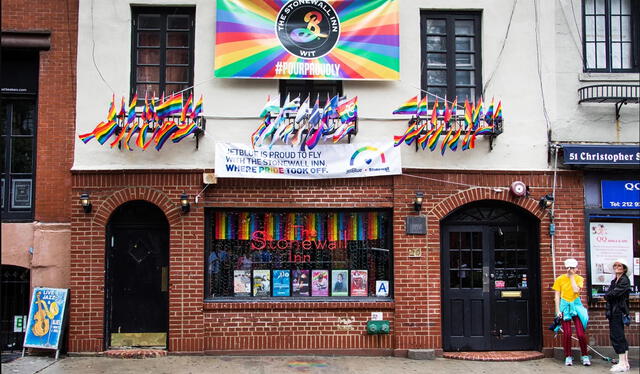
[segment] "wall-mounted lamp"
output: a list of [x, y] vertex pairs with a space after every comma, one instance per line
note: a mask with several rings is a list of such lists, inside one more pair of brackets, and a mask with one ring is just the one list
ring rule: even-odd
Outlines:
[[190, 204], [188, 199], [188, 195], [185, 193], [183, 193], [180, 198], [180, 203], [182, 212], [186, 214], [187, 213], [190, 211]]
[[85, 213], [91, 213], [92, 209], [92, 206], [89, 195], [88, 193], [82, 193], [80, 196], [80, 201], [82, 206]]
[[550, 208], [553, 204], [554, 200], [554, 196], [550, 194], [548, 194], [544, 196], [539, 200], [539, 205], [541, 209], [546, 209]]
[[414, 202], [414, 209], [416, 212], [420, 212], [422, 207], [424, 197], [424, 193], [422, 192], [416, 192]]

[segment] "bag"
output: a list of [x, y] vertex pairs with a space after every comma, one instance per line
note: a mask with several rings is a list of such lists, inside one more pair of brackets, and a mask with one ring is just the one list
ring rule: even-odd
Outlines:
[[552, 331], [555, 331], [556, 328], [561, 325], [562, 319], [562, 317], [558, 316], [556, 316], [553, 321], [553, 322], [549, 327], [548, 329]]
[[626, 314], [622, 316], [622, 321], [625, 326], [629, 326], [631, 322], [631, 319], [629, 314]]

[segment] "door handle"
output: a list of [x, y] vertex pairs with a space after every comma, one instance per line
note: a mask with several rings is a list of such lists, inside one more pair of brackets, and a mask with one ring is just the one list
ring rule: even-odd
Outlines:
[[161, 292], [167, 292], [168, 288], [168, 268], [169, 267], [163, 266], [161, 270], [162, 271], [161, 280]]
[[490, 279], [492, 279], [494, 275], [489, 273], [489, 266], [483, 266], [483, 293], [489, 292], [490, 288]]
[[492, 273], [488, 276], [490, 276], [490, 279], [494, 279], [494, 277], [495, 277], [493, 273]]

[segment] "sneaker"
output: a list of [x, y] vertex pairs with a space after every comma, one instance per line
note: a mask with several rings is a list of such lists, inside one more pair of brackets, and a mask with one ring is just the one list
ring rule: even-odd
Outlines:
[[565, 366], [572, 366], [573, 364], [573, 357], [566, 357], [565, 360]]
[[629, 371], [629, 367], [622, 363], [620, 363], [615, 365], [609, 370], [612, 372], [625, 372]]
[[582, 364], [585, 366], [591, 366], [591, 362], [589, 356], [585, 355], [586, 356], [582, 356], [581, 361], [582, 359]]

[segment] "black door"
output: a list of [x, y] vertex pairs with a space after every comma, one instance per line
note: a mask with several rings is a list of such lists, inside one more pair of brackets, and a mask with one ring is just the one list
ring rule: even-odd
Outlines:
[[30, 273], [29, 269], [17, 266], [9, 265], [0, 265], [0, 271], [1, 275], [0, 282], [0, 351], [21, 349], [24, 339], [24, 332], [20, 331], [20, 327], [24, 328], [26, 324], [26, 320], [29, 310], [30, 286]]
[[538, 255], [535, 222], [527, 214], [500, 202], [480, 202], [463, 207], [442, 222], [442, 256], [443, 344], [446, 351], [520, 350], [539, 349], [541, 341], [539, 307]]
[[168, 225], [162, 210], [151, 204], [141, 201], [133, 201], [125, 204], [117, 209], [110, 220], [107, 232], [107, 310], [105, 314], [106, 322], [106, 346], [166, 346], [168, 327]]

